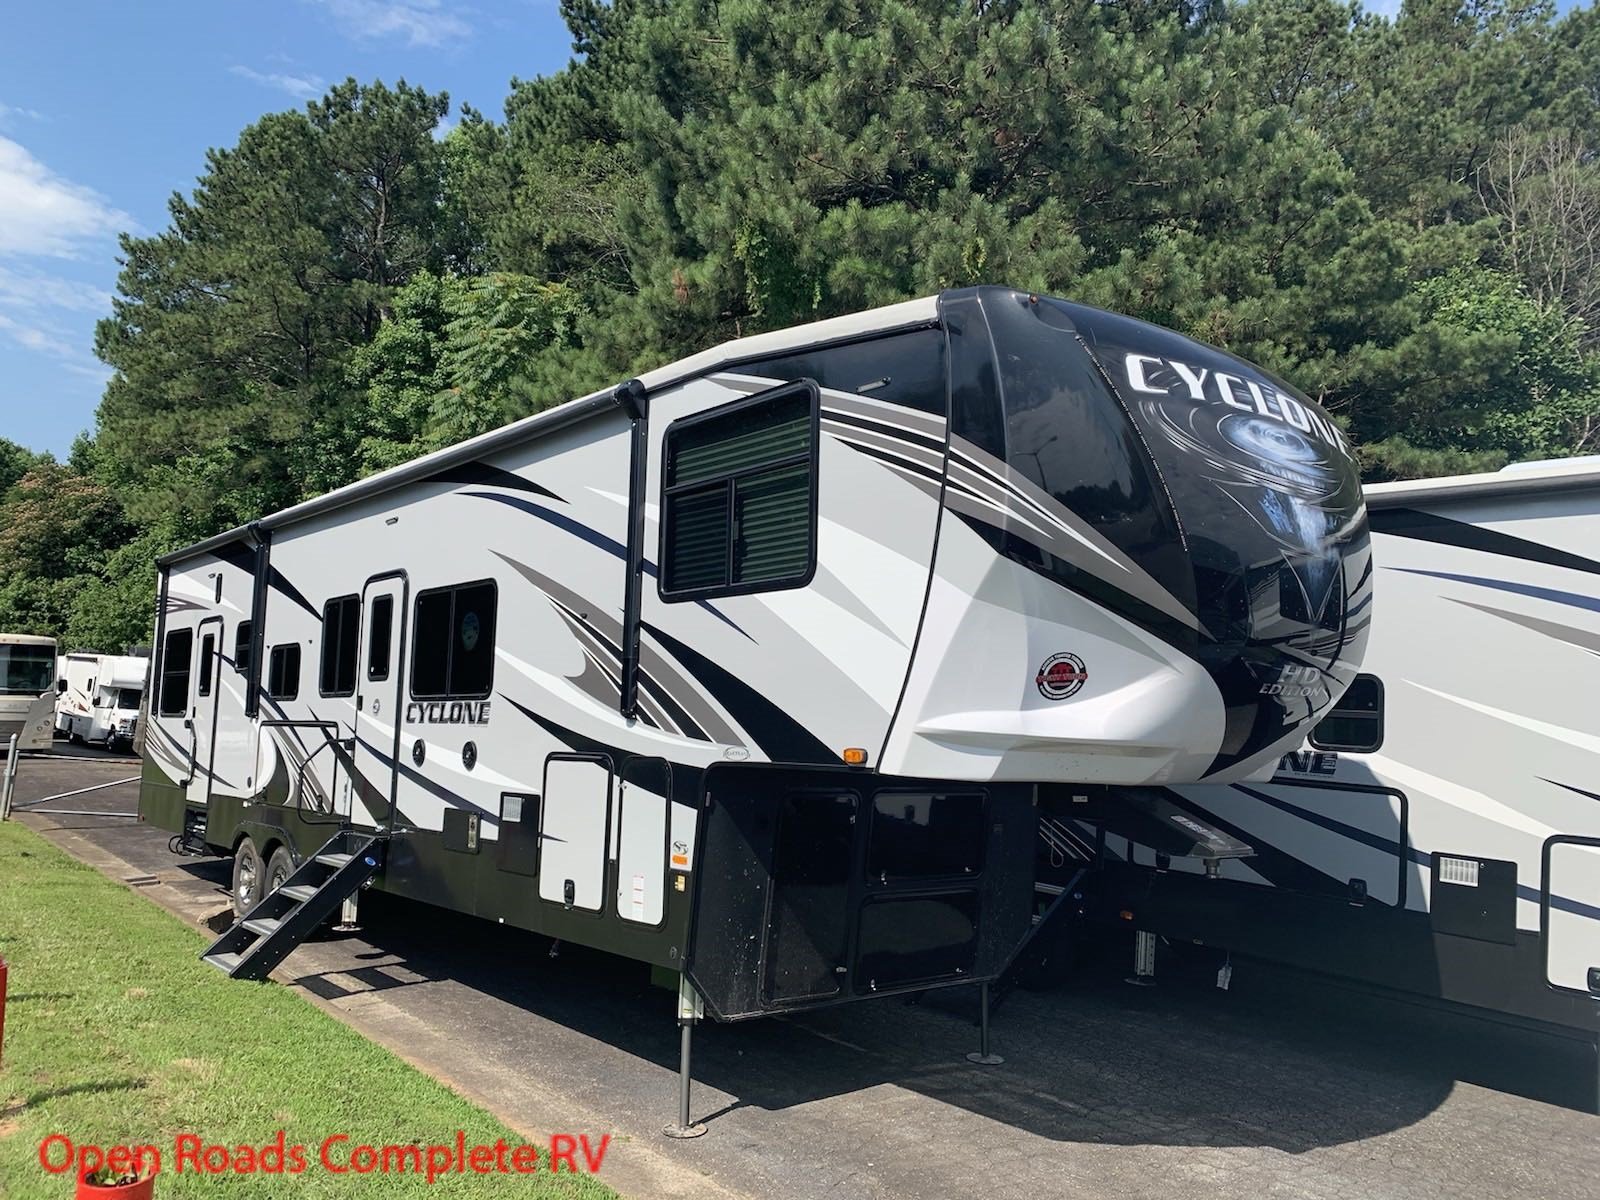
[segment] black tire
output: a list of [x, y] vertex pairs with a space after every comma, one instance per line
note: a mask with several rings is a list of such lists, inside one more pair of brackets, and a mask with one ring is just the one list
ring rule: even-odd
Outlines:
[[287, 846], [280, 845], [274, 849], [267, 863], [265, 878], [266, 882], [263, 895], [267, 895], [281, 887], [294, 870], [295, 866], [292, 855]]
[[234, 913], [239, 917], [243, 916], [260, 901], [265, 873], [258, 849], [251, 838], [247, 837], [241, 841], [234, 854], [232, 895]]

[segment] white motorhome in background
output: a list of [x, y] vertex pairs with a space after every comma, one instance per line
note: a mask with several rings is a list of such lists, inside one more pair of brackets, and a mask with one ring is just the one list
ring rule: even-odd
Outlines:
[[1498, 473], [1367, 487], [1376, 574], [1372, 594], [1383, 613], [1373, 624], [1362, 669], [1381, 680], [1382, 742], [1370, 753], [1314, 747], [1351, 744], [1323, 726], [1311, 735], [1313, 747], [1284, 756], [1270, 782], [1176, 788], [1173, 796], [1194, 816], [1251, 844], [1254, 857], [1221, 864], [1220, 879], [1206, 879], [1199, 859], [1159, 858], [1151, 847], [1111, 836], [1106, 850], [1124, 876], [1113, 897], [1134, 912], [1141, 929], [1464, 1006], [1473, 1014], [1600, 1036], [1600, 478], [1600, 458], [1519, 465]]
[[56, 641], [51, 637], [23, 634], [0, 634], [0, 754], [13, 734], [18, 735], [18, 749], [26, 751], [49, 750], [52, 744], [55, 708]]
[[109, 749], [133, 746], [150, 661], [146, 657], [89, 653], [73, 653], [61, 657], [59, 671], [61, 689], [57, 704], [56, 729], [73, 742], [104, 742]]

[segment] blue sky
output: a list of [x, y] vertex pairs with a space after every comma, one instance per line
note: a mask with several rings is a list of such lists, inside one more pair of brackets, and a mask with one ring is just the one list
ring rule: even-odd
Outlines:
[[64, 457], [78, 431], [89, 428], [108, 372], [92, 354], [93, 323], [108, 312], [117, 274], [116, 235], [123, 230], [152, 234], [165, 226], [167, 197], [192, 186], [209, 147], [232, 145], [241, 129], [265, 112], [297, 107], [344, 77], [406, 81], [450, 94], [453, 115], [463, 101], [498, 118], [513, 76], [531, 77], [558, 69], [570, 59], [570, 38], [553, 0], [72, 0], [50, 4], [5, 5], [0, 21], [0, 436]]

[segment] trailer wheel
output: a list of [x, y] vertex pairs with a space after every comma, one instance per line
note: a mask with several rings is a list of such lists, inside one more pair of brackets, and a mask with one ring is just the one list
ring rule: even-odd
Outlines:
[[292, 855], [287, 846], [280, 845], [274, 849], [268, 861], [265, 877], [266, 881], [263, 896], [268, 895], [282, 886], [295, 869]]
[[252, 839], [248, 836], [243, 839], [235, 850], [233, 872], [233, 906], [236, 916], [242, 917], [260, 901], [265, 874], [258, 849]]

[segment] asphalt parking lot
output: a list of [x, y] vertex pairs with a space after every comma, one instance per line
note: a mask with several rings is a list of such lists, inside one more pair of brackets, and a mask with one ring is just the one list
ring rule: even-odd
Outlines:
[[[368, 896], [359, 934], [332, 933], [295, 951], [276, 976], [529, 1133], [572, 1128], [615, 1136], [605, 1175], [625, 1195], [779, 1197], [1299, 1197], [1600, 1197], [1600, 1118], [1554, 1104], [1592, 1092], [1594, 1064], [1569, 1043], [1504, 1043], [1493, 1030], [1238, 965], [1229, 993], [1202, 984], [1196, 971], [1168, 973], [1153, 990], [1127, 988], [1113, 964], [1056, 993], [1011, 992], [994, 1017], [995, 1046], [1007, 1063], [985, 1069], [964, 1060], [976, 1041], [971, 997], [948, 992], [917, 1003], [877, 1000], [792, 1019], [703, 1027], [696, 1037], [694, 1113], [711, 1131], [697, 1142], [668, 1142], [658, 1131], [675, 1113], [677, 1045], [672, 994], [651, 988], [638, 966], [526, 935], [410, 904]], [[125, 818], [48, 817], [25, 807], [20, 819], [194, 924], [225, 924], [227, 863], [170, 856], [166, 834]], [[100, 755], [21, 761], [17, 802], [136, 774], [136, 760]], [[137, 787], [131, 783], [43, 806], [133, 812]]]

